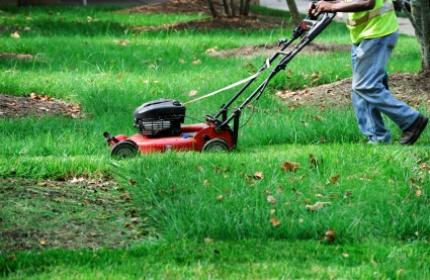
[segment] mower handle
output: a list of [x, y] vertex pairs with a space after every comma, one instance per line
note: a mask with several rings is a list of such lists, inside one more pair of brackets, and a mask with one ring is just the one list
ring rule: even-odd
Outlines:
[[[233, 130], [236, 142], [239, 128], [239, 120], [242, 110], [254, 99], [260, 97], [270, 81], [279, 71], [284, 70], [289, 62], [305, 47], [315, 39], [324, 29], [328, 27], [337, 14], [335, 13], [321, 13], [316, 20], [307, 17], [294, 29], [291, 40], [284, 41], [281, 49], [265, 61], [262, 67], [258, 71], [257, 73], [261, 73], [268, 69], [273, 62], [280, 56], [284, 56], [281, 60], [270, 73], [266, 79], [244, 100], [239, 106], [234, 109], [231, 115], [227, 118], [227, 113], [229, 108], [257, 78], [259, 75], [249, 81], [225, 104], [223, 104], [218, 112], [212, 119], [216, 119], [215, 125], [216, 124], [218, 128], [224, 127], [234, 119], [234, 125]], [[302, 40], [289, 52], [284, 52], [292, 43], [302, 36]], [[222, 121], [217, 120], [221, 115], [222, 117]]]

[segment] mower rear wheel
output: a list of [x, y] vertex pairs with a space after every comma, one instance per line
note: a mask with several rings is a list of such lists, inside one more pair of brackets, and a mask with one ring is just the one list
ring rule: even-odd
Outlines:
[[226, 152], [230, 150], [228, 145], [226, 141], [223, 139], [219, 138], [215, 138], [206, 142], [202, 150], [205, 152]]
[[132, 141], [128, 140], [126, 140], [118, 143], [113, 147], [111, 155], [114, 157], [119, 158], [129, 158], [134, 157], [137, 155], [138, 151], [138, 147], [136, 143]]

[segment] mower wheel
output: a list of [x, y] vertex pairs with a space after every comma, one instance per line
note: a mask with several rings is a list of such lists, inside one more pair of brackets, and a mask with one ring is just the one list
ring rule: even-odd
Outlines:
[[203, 147], [202, 151], [207, 152], [225, 152], [230, 150], [228, 145], [226, 141], [223, 139], [219, 138], [215, 138], [208, 141], [207, 141]]
[[111, 154], [113, 157], [120, 158], [130, 158], [136, 156], [138, 152], [138, 147], [136, 143], [132, 141], [128, 140], [127, 140], [117, 143], [113, 148]]

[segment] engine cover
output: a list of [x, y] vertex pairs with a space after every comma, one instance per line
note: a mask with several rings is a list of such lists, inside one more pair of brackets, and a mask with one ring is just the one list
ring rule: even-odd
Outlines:
[[181, 134], [181, 123], [184, 123], [186, 107], [178, 101], [166, 99], [160, 99], [145, 103], [136, 109], [134, 113], [135, 125], [143, 135], [158, 137], [156, 136], [175, 136]]

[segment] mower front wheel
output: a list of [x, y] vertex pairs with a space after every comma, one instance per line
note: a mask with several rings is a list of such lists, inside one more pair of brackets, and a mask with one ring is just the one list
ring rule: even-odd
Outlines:
[[136, 143], [132, 141], [128, 140], [126, 140], [118, 143], [114, 146], [111, 153], [112, 157], [119, 158], [129, 158], [134, 157], [137, 155], [138, 151], [138, 147]]
[[226, 152], [230, 150], [228, 145], [226, 141], [223, 139], [219, 138], [215, 138], [208, 141], [207, 141], [203, 147], [202, 151], [207, 152]]

